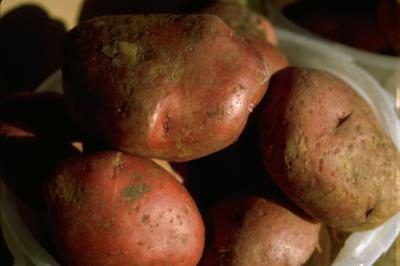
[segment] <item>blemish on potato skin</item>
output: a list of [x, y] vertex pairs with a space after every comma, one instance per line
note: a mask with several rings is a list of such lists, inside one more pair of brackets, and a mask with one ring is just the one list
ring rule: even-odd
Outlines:
[[102, 47], [101, 52], [108, 57], [112, 58], [117, 54], [117, 50], [111, 45], [106, 45]]
[[129, 186], [123, 190], [122, 195], [126, 200], [131, 201], [137, 199], [141, 197], [145, 194], [151, 190], [150, 186], [144, 183], [140, 183], [142, 184], [133, 185]]
[[49, 194], [51, 198], [56, 199], [63, 199], [66, 203], [75, 205], [79, 206], [86, 197], [86, 192], [84, 188], [78, 184], [73, 180], [68, 180], [64, 175], [60, 174], [56, 178], [49, 186]]
[[104, 222], [100, 224], [99, 225], [99, 226], [101, 229], [106, 231], [111, 229], [113, 227], [114, 223], [113, 221], [107, 221], [109, 222]]
[[319, 172], [323, 172], [324, 166], [324, 162], [323, 158], [321, 158], [319, 159], [318, 168]]
[[147, 215], [143, 215], [141, 220], [143, 224], [148, 224], [150, 220], [150, 216], [146, 214]]
[[131, 176], [135, 181], [139, 182], [143, 182], [144, 180], [144, 176], [142, 174], [135, 172], [134, 173], [133, 172]]
[[116, 178], [118, 174], [118, 172], [122, 171], [124, 168], [124, 163], [123, 156], [121, 152], [116, 153], [116, 154], [112, 163], [113, 171], [112, 179]]
[[170, 119], [169, 115], [166, 115], [164, 120], [163, 122], [163, 126], [164, 134], [166, 135], [168, 132], [170, 128]]

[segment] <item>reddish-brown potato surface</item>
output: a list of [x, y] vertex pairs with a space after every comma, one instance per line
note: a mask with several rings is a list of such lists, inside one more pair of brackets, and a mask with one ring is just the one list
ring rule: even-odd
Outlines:
[[77, 157], [66, 162], [55, 172], [45, 189], [48, 201], [49, 215], [54, 240], [60, 254], [67, 265], [136, 265], [140, 266], [153, 265], [196, 265], [202, 253], [204, 241], [204, 228], [201, 217], [194, 202], [183, 186], [172, 176], [152, 161], [118, 152], [109, 151], [90, 154]]
[[322, 225], [320, 230], [319, 237], [319, 241], [317, 246], [313, 253], [306, 263], [302, 265], [305, 266], [331, 266], [332, 263], [335, 257], [332, 256], [332, 248], [333, 250], [331, 238], [328, 230], [326, 226]]
[[380, 28], [389, 44], [390, 44], [391, 48], [395, 51], [397, 55], [400, 55], [400, 2], [395, 0], [379, 0], [378, 13], [378, 20]]
[[210, 15], [137, 15], [100, 17], [81, 24], [70, 33], [66, 42], [66, 61], [63, 68], [64, 89], [70, 113], [81, 128], [90, 135], [118, 149], [140, 156], [164, 159], [168, 161], [182, 161], [194, 159], [220, 150], [235, 141], [243, 130], [249, 114], [264, 95], [270, 74], [268, 66], [264, 59], [218, 17]]
[[206, 249], [201, 265], [208, 266], [217, 266], [221, 265], [228, 266], [263, 266], [267, 265], [280, 266], [299, 266], [304, 264], [311, 255], [317, 246], [320, 227], [318, 222], [311, 222], [281, 204], [271, 200], [256, 196], [236, 196], [221, 201], [212, 209], [210, 217], [210, 236], [211, 240], [210, 244]]
[[276, 47], [271, 44], [260, 39], [250, 36], [247, 38], [251, 44], [263, 57], [268, 63], [270, 67], [271, 71], [271, 73], [275, 73], [280, 70], [284, 68], [289, 66], [289, 62], [287, 57]]
[[228, 1], [220, 0], [208, 7], [202, 12], [213, 14], [219, 17], [223, 20], [239, 34], [246, 37], [250, 36], [258, 38], [270, 43], [275, 46], [277, 45], [277, 39], [275, 31], [271, 23], [266, 18], [250, 9], [243, 6], [241, 4], [234, 1]]
[[400, 154], [391, 140], [380, 127], [369, 105], [343, 81], [327, 72], [300, 68], [287, 68], [274, 75], [267, 94], [263, 102], [260, 123], [264, 163], [271, 176], [285, 193], [289, 197], [311, 215], [321, 220], [331, 227], [349, 231], [366, 229], [379, 225], [400, 210], [399, 176], [400, 170]]
[[250, 45], [258, 52], [259, 52], [270, 67], [272, 74], [288, 66], [288, 60], [284, 54], [276, 47], [277, 41], [275, 31], [269, 21], [264, 17], [237, 3], [221, 1], [213, 4], [203, 12], [217, 15], [236, 31], [239, 35], [243, 36]]

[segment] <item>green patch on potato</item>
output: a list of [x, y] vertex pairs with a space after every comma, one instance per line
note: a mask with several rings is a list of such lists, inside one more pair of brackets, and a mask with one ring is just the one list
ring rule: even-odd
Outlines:
[[78, 184], [73, 180], [67, 178], [63, 175], [59, 175], [55, 178], [55, 182], [51, 185], [49, 189], [50, 195], [54, 200], [61, 199], [66, 201], [64, 202], [78, 206], [79, 206], [85, 198], [86, 194], [84, 187]]
[[151, 189], [149, 185], [142, 183], [144, 184], [139, 184], [130, 186], [124, 189], [122, 193], [122, 196], [127, 200], [131, 201], [141, 197], [145, 194], [151, 190], [149, 189]]

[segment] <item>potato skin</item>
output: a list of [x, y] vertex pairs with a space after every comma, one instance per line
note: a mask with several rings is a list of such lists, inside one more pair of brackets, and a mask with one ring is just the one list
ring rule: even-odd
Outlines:
[[269, 21], [261, 15], [247, 8], [242, 6], [238, 3], [226, 2], [222, 0], [211, 5], [210, 7], [206, 8], [204, 12], [216, 15], [226, 22], [230, 26], [241, 36], [261, 55], [271, 68], [271, 72], [274, 73], [288, 66], [288, 60], [284, 54], [276, 47], [277, 41], [275, 30]]
[[250, 36], [258, 38], [271, 44], [276, 47], [277, 43], [277, 39], [275, 31], [272, 25], [267, 18], [255, 12], [250, 9], [243, 6], [239, 3], [230, 1], [221, 0], [212, 4], [203, 11], [206, 13], [213, 14], [219, 17], [223, 20], [239, 34], [239, 35], [247, 37]]
[[287, 57], [275, 46], [268, 42], [266, 42], [258, 38], [257, 38], [250, 36], [247, 38], [249, 42], [263, 57], [268, 63], [272, 74], [276, 73], [276, 72], [289, 66], [289, 62]]
[[200, 258], [203, 249], [204, 239], [204, 227], [199, 213], [195, 204], [185, 188], [176, 181], [174, 177], [150, 160], [112, 151], [82, 155], [64, 163], [52, 176], [45, 188], [53, 237], [58, 250], [67, 265], [144, 265], [196, 265]]
[[253, 195], [246, 195], [227, 198], [221, 201], [212, 209], [210, 217], [210, 231], [212, 242], [206, 249], [201, 265], [208, 266], [215, 266], [219, 265], [230, 266], [240, 266], [244, 265], [259, 266], [269, 265], [280, 266], [292, 266], [304, 264], [311, 255], [317, 246], [320, 227], [320, 222], [311, 222], [294, 212], [277, 201]]
[[263, 103], [260, 120], [262, 149], [264, 164], [273, 179], [290, 198], [312, 216], [321, 220], [329, 226], [340, 230], [351, 231], [368, 229], [380, 224], [400, 210], [400, 197], [398, 185], [400, 169], [400, 157], [398, 151], [390, 139], [380, 127], [368, 104], [340, 79], [324, 71], [298, 68], [287, 68], [275, 74]]
[[136, 16], [116, 16], [100, 17], [81, 24], [70, 33], [66, 42], [66, 61], [63, 67], [64, 89], [70, 113], [80, 127], [92, 137], [97, 138], [115, 148], [143, 157], [163, 159], [169, 161], [185, 161], [204, 156], [226, 147], [237, 139], [243, 129], [249, 114], [265, 93], [270, 74], [266, 61], [220, 19], [211, 15], [138, 15]]

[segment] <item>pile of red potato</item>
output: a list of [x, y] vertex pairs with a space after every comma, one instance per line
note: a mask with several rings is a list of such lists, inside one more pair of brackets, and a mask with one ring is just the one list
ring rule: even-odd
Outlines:
[[[367, 103], [343, 81], [329, 73], [318, 70], [290, 67], [287, 59], [278, 49], [274, 29], [266, 18], [233, 1], [220, 1], [195, 14], [175, 15], [126, 15], [97, 17], [81, 23], [69, 33], [65, 41], [65, 60], [62, 68], [64, 95], [48, 92], [13, 95], [0, 99], [0, 175], [22, 203], [39, 212], [45, 210], [54, 246], [62, 265], [205, 265], [329, 265], [332, 259], [328, 232], [352, 232], [376, 227], [400, 211], [399, 175], [400, 171], [400, 155], [390, 138], [381, 127]], [[168, 161], [180, 175], [171, 170]]]

